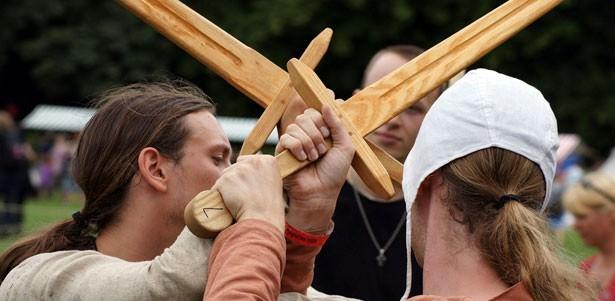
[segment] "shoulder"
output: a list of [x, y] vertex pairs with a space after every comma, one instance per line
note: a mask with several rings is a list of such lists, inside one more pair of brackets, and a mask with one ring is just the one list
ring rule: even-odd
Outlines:
[[94, 251], [81, 251], [73, 250], [39, 254], [25, 260], [8, 274], [0, 286], [0, 300], [63, 300], [79, 298], [86, 299], [96, 299], [101, 296], [111, 300], [117, 299], [128, 300], [150, 300], [189, 299], [202, 298], [206, 278], [207, 262], [212, 243], [211, 239], [199, 239], [185, 228], [176, 241], [160, 255], [149, 261], [130, 262]]
[[3, 283], [18, 277], [44, 277], [46, 272], [48, 271], [56, 275], [67, 269], [76, 269], [89, 267], [97, 263], [105, 263], [123, 261], [121, 259], [105, 255], [95, 251], [84, 251], [73, 250], [69, 251], [62, 251], [47, 253], [42, 253], [31, 257], [25, 260], [12, 270], [7, 276]]
[[96, 251], [86, 251], [72, 250], [70, 251], [59, 251], [55, 252], [38, 254], [27, 259], [22, 262], [7, 275], [7, 279], [12, 273], [26, 273], [32, 270], [36, 271], [40, 271], [40, 269], [50, 265], [56, 267], [56, 265], [64, 266], [67, 264], [78, 264], [87, 261], [112, 260], [120, 260], [116, 258], [104, 255]]
[[81, 270], [94, 267], [93, 263], [97, 262], [107, 262], [119, 259], [103, 255], [95, 251], [59, 251], [50, 253], [42, 253], [31, 257], [25, 260], [12, 270], [1, 283], [0, 288], [0, 299], [5, 300], [18, 300], [22, 297], [26, 299], [33, 299], [46, 298], [48, 288], [56, 288], [63, 283], [70, 282], [72, 278], [77, 277]]

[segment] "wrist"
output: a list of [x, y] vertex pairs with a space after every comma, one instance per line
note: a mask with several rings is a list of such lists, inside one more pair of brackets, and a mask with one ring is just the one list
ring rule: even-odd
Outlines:
[[265, 212], [251, 211], [247, 211], [237, 217], [237, 222], [250, 219], [254, 219], [263, 221], [268, 223], [272, 225], [276, 228], [283, 234], [285, 230], [285, 222], [284, 215], [280, 213], [280, 214], [275, 213], [273, 214], [268, 214]]
[[326, 233], [330, 230], [332, 222], [331, 220], [333, 213], [333, 209], [329, 210], [323, 208], [319, 209], [311, 208], [304, 208], [289, 206], [286, 216], [286, 222], [295, 228], [301, 231], [313, 234], [322, 234]]
[[307, 233], [295, 228], [287, 222], [286, 225], [284, 234], [287, 240], [301, 246], [308, 247], [322, 247], [325, 243], [333, 230], [333, 224], [331, 221], [329, 229], [326, 233], [322, 234], [317, 234]]

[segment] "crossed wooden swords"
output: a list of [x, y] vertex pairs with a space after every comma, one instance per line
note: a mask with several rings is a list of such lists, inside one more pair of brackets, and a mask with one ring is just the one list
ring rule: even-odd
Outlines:
[[[291, 97], [293, 87], [308, 106], [320, 110], [323, 104], [330, 106], [342, 121], [351, 138], [356, 150], [352, 165], [363, 181], [379, 196], [390, 197], [395, 191], [391, 180], [401, 183], [403, 165], [384, 151], [362, 138], [367, 135], [486, 54], [559, 4], [563, 0], [510, 0], [430, 49], [385, 77], [362, 90], [341, 104], [335, 102], [324, 85], [313, 71], [327, 50], [333, 30], [327, 28], [311, 41], [299, 60], [291, 59], [287, 65], [288, 73], [254, 50], [245, 45], [179, 1], [175, 0], [117, 0], [124, 6], [202, 63], [206, 65], [236, 88], [266, 109], [243, 145], [241, 154], [252, 154], [258, 152], [280, 119]], [[200, 192], [187, 206], [184, 215], [186, 224], [193, 233], [200, 237], [212, 237], [231, 224], [233, 220], [226, 208], [220, 194], [214, 190]], [[280, 173], [284, 178], [308, 164], [308, 160], [298, 161], [287, 150], [276, 156]]]

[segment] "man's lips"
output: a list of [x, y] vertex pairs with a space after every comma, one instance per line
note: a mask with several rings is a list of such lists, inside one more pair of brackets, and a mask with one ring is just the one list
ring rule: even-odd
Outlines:
[[398, 137], [392, 134], [385, 132], [376, 132], [376, 136], [381, 140], [384, 142], [392, 143], [393, 142], [401, 141], [402, 140]]

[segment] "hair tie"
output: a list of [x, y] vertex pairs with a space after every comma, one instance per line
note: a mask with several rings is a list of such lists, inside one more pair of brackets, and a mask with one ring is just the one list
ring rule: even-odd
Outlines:
[[72, 216], [73, 219], [80, 229], [85, 229], [88, 227], [88, 223], [80, 211], [76, 211], [78, 212], [73, 213]]
[[507, 203], [511, 201], [514, 201], [521, 202], [521, 199], [522, 200], [520, 196], [513, 194], [507, 194], [501, 196], [498, 201], [498, 209], [501, 208]]

